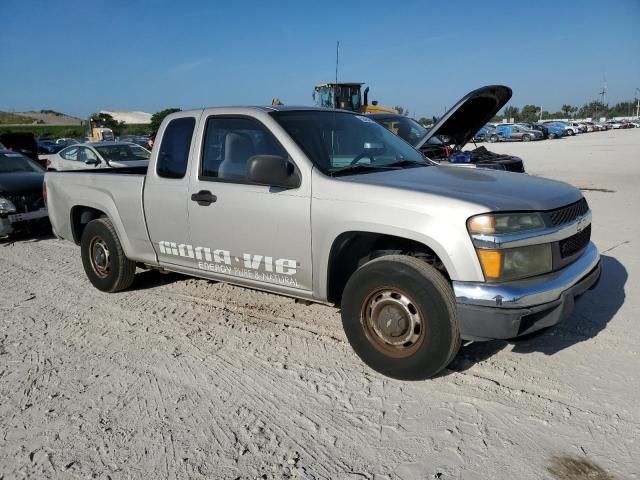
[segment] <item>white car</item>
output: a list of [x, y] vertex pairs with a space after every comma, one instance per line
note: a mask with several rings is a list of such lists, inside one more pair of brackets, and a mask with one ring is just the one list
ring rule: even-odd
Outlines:
[[622, 123], [615, 121], [609, 121], [605, 123], [610, 126], [609, 127], [609, 128], [614, 129], [619, 129], [623, 128], [623, 127]]
[[48, 158], [47, 170], [85, 170], [91, 168], [116, 168], [146, 166], [151, 154], [148, 150], [136, 144], [128, 142], [101, 142], [97, 143], [86, 143], [71, 145]]
[[587, 130], [586, 126], [580, 123], [576, 122], [568, 122], [569, 127], [573, 129], [575, 134], [576, 133], [585, 133]]

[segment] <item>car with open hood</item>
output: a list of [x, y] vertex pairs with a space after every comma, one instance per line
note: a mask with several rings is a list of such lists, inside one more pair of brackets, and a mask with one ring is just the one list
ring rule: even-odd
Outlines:
[[[460, 100], [428, 130], [414, 120], [398, 114], [372, 114], [368, 116], [405, 140], [431, 160], [441, 163], [476, 168], [483, 168], [525, 173], [524, 163], [519, 157], [491, 152], [482, 146], [469, 151], [462, 151], [468, 142], [472, 141], [475, 135], [487, 126], [487, 122], [508, 102], [512, 95], [512, 91], [509, 87], [498, 85], [491, 85], [480, 88], [469, 93]], [[486, 142], [502, 141], [502, 133], [487, 128]]]
[[41, 226], [47, 222], [47, 212], [43, 195], [43, 183], [45, 171], [39, 164], [19, 152], [0, 150], [0, 238], [19, 230], [30, 229], [36, 226]]

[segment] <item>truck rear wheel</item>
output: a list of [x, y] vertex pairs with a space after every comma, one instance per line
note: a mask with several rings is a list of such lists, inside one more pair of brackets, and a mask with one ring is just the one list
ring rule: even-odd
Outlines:
[[417, 380], [429, 378], [437, 374], [453, 360], [460, 347], [460, 335], [456, 319], [456, 304], [451, 287], [441, 273], [420, 259], [401, 255], [387, 255], [373, 260], [360, 267], [350, 278], [343, 293], [341, 314], [344, 330], [351, 345], [360, 358], [371, 368], [390, 377], [403, 380]]
[[85, 228], [81, 240], [81, 253], [84, 269], [89, 280], [97, 289], [107, 292], [116, 292], [128, 288], [132, 283], [135, 275], [136, 263], [126, 258], [114, 227], [110, 220], [106, 218], [101, 218], [89, 222]]

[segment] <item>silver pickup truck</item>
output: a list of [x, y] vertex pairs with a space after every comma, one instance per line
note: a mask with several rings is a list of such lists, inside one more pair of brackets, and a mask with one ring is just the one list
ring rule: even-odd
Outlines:
[[147, 170], [136, 168], [46, 173], [45, 184], [50, 217], [56, 235], [80, 245], [85, 274], [96, 288], [110, 293], [130, 287], [137, 268], [154, 268], [222, 281], [340, 307], [345, 334], [357, 354], [373, 369], [398, 379], [421, 379], [435, 375], [452, 361], [463, 340], [507, 339], [558, 323], [571, 313], [575, 298], [597, 283], [600, 273], [599, 253], [590, 241], [591, 212], [580, 191], [564, 183], [510, 172], [456, 168], [433, 164], [407, 143], [367, 117], [343, 111], [301, 107], [272, 106], [199, 109], [170, 114], [161, 125]]

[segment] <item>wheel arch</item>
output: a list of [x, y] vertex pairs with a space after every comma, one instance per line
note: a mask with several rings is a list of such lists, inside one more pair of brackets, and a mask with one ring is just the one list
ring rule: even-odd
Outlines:
[[83, 232], [90, 221], [100, 218], [108, 218], [108, 215], [103, 211], [97, 208], [84, 205], [76, 205], [71, 208], [70, 215], [70, 224], [74, 243], [78, 245], [80, 244]]
[[442, 247], [432, 242], [427, 242], [406, 236], [399, 236], [387, 233], [357, 230], [343, 232], [336, 236], [332, 243], [326, 266], [326, 297], [329, 302], [339, 305], [345, 285], [352, 274], [362, 265], [368, 261], [384, 255], [397, 253], [419, 257], [426, 262], [435, 266], [449, 281], [454, 272], [454, 268]]

